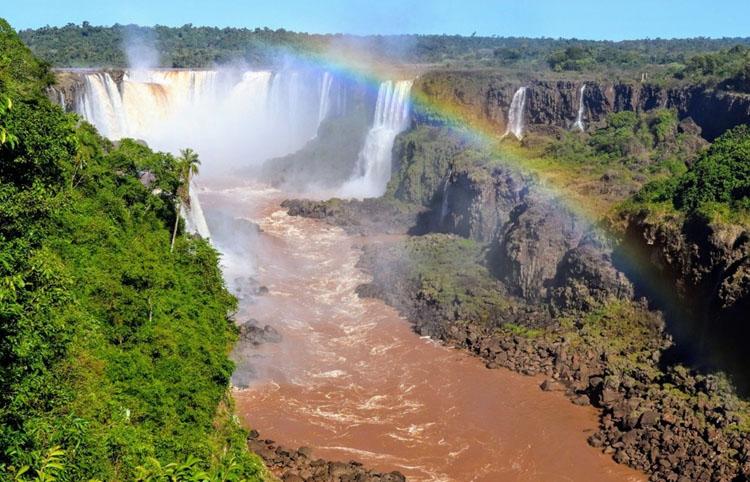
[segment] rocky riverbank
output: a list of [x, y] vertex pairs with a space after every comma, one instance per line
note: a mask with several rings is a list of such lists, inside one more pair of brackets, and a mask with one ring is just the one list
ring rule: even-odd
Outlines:
[[[650, 474], [652, 480], [745, 480], [750, 474], [750, 441], [745, 430], [747, 407], [735, 394], [726, 379], [720, 376], [697, 374], [678, 364], [664, 368], [660, 363], [663, 351], [671, 346], [671, 339], [665, 332], [662, 317], [641, 303], [613, 299], [586, 311], [568, 311], [562, 316], [554, 316], [540, 307], [530, 306], [515, 298], [496, 299], [488, 310], [481, 307], [489, 301], [476, 284], [464, 277], [457, 281], [465, 290], [466, 298], [453, 294], [447, 298], [431, 294], [449, 291], [449, 285], [429, 285], [429, 275], [411, 276], [395, 267], [410, 263], [405, 257], [414, 255], [412, 250], [377, 244], [365, 250], [361, 264], [373, 274], [373, 282], [357, 290], [363, 296], [376, 296], [396, 307], [413, 322], [418, 333], [434, 337], [447, 344], [464, 349], [483, 359], [489, 368], [503, 367], [528, 375], [547, 375], [541, 389], [564, 391], [575, 404], [591, 404], [601, 410], [600, 430], [589, 438], [589, 443], [613, 455], [614, 459]], [[467, 304], [477, 305], [480, 309], [470, 309]], [[402, 259], [394, 258], [394, 253], [401, 253]]]
[[[548, 376], [541, 389], [564, 391], [576, 404], [590, 404], [600, 409], [600, 430], [589, 438], [590, 444], [612, 454], [615, 460], [650, 474], [652, 480], [746, 480], [750, 475], [750, 443], [747, 436], [747, 405], [736, 396], [730, 384], [722, 376], [697, 374], [682, 366], [662, 364], [662, 354], [672, 345], [661, 316], [642, 302], [629, 301], [632, 293], [600, 249], [582, 247], [561, 252], [558, 268], [570, 270], [567, 276], [549, 274], [548, 280], [564, 279], [558, 286], [543, 283], [550, 288], [543, 299], [526, 298], [508, 282], [495, 279], [484, 265], [491, 256], [493, 245], [449, 235], [429, 235], [393, 242], [367, 244], [359, 265], [373, 275], [373, 281], [357, 289], [360, 296], [378, 297], [396, 308], [414, 323], [416, 331], [480, 356], [490, 368], [504, 367], [524, 374]], [[320, 205], [305, 203], [305, 209], [289, 210], [293, 214], [325, 213], [322, 217], [335, 224], [347, 204], [330, 213]], [[625, 291], [615, 297], [617, 285]], [[597, 283], [608, 288], [596, 291]], [[588, 283], [579, 287], [577, 279]]]
[[248, 441], [248, 446], [252, 452], [258, 455], [264, 460], [266, 467], [283, 482], [405, 482], [406, 478], [400, 472], [381, 473], [366, 469], [361, 463], [355, 461], [343, 462], [337, 462], [314, 458], [311, 449], [306, 447], [301, 447], [295, 450], [286, 448], [276, 444], [273, 440], [261, 439], [256, 431], [251, 431]]

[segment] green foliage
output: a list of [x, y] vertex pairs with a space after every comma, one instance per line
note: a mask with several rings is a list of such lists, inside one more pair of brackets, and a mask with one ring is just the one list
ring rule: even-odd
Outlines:
[[589, 70], [596, 62], [590, 50], [586, 48], [578, 46], [571, 46], [565, 49], [555, 52], [548, 57], [547, 61], [551, 69], [557, 71], [580, 71]]
[[746, 45], [737, 45], [732, 48], [711, 53], [701, 53], [690, 58], [684, 68], [674, 74], [677, 78], [719, 86], [728, 90], [750, 93], [750, 48]]
[[658, 166], [658, 171], [679, 169], [674, 163], [675, 159], [685, 154], [683, 141], [686, 136], [678, 132], [678, 120], [675, 112], [667, 109], [656, 109], [646, 113], [638, 113], [630, 111], [617, 112], [609, 115], [605, 126], [594, 130], [588, 135], [577, 133], [565, 133], [561, 139], [547, 146], [546, 153], [559, 160], [573, 164], [599, 164], [603, 166], [625, 166], [643, 169]]
[[13, 466], [7, 467], [0, 466], [0, 475], [6, 474], [10, 476], [10, 480], [17, 482], [53, 482], [58, 480], [60, 474], [64, 469], [63, 459], [66, 452], [58, 447], [53, 447], [34, 465], [39, 467], [34, 469], [28, 465], [24, 465], [17, 469]]
[[714, 221], [732, 222], [746, 224], [750, 218], [750, 127], [743, 125], [728, 131], [720, 137], [692, 163], [686, 171], [678, 170], [670, 176], [648, 183], [628, 202], [621, 206], [622, 211], [632, 211], [647, 208], [658, 211], [671, 210], [690, 216], [696, 216], [709, 222]]
[[689, 212], [695, 211], [707, 203], [720, 203], [728, 205], [745, 205], [750, 195], [750, 127], [743, 125], [727, 132], [715, 141], [713, 145], [694, 163], [686, 174], [682, 177], [674, 197], [675, 206], [680, 209]]
[[52, 84], [54, 79], [46, 63], [38, 60], [24, 45], [21, 39], [5, 20], [0, 17], [0, 91], [12, 97], [19, 96], [41, 96], [45, 87]]
[[[481, 246], [471, 240], [443, 234], [432, 234], [413, 238], [381, 248], [370, 254], [375, 285], [382, 286], [388, 291], [393, 289], [394, 279], [403, 280], [410, 286], [405, 291], [413, 294], [417, 300], [425, 306], [421, 316], [428, 316], [430, 311], [445, 319], [486, 323], [490, 323], [498, 318], [498, 313], [507, 310], [510, 303], [498, 281], [493, 278], [483, 263], [485, 254]], [[391, 294], [397, 298], [405, 294], [399, 292]]]
[[[225, 290], [215, 250], [204, 240], [180, 236], [173, 255], [169, 252], [170, 228], [175, 219], [174, 205], [185, 171], [192, 172], [196, 162], [185, 163], [128, 139], [114, 145], [99, 136], [94, 128], [50, 103], [38, 88], [44, 80], [32, 77], [38, 66], [25, 47], [0, 25], [0, 55], [14, 67], [0, 71], [0, 99], [11, 98], [0, 120], [11, 141], [0, 145], [0, 387], [0, 476], [25, 480], [34, 473], [37, 480], [133, 480], [145, 460], [184, 460], [188, 455], [204, 460], [208, 475], [230, 468], [240, 478], [259, 479], [261, 465], [246, 449], [244, 433], [229, 414], [226, 388], [234, 365], [226, 357], [237, 331], [229, 316], [236, 308], [236, 300]], [[138, 180], [145, 170], [156, 176], [148, 187]]]
[[22, 38], [38, 56], [60, 67], [126, 67], [127, 59], [122, 49], [125, 39], [130, 35], [154, 39], [156, 48], [161, 54], [160, 67], [205, 67], [224, 62], [243, 61], [256, 65], [269, 65], [288, 52], [323, 54], [335, 50], [404, 62], [439, 64], [461, 67], [496, 67], [508, 65], [537, 72], [541, 70], [592, 70], [606, 72], [613, 70], [636, 70], [640, 79], [640, 72], [646, 70], [668, 70], [684, 64], [687, 58], [700, 53], [721, 51], [737, 44], [750, 45], [749, 39], [661, 39], [615, 42], [554, 39], [444, 35], [410, 35], [376, 36], [318, 35], [292, 32], [282, 29], [197, 27], [189, 24], [178, 27], [157, 26], [152, 28], [117, 24], [110, 27], [93, 26], [84, 21], [81, 25], [69, 24], [63, 27], [46, 27], [21, 32]]

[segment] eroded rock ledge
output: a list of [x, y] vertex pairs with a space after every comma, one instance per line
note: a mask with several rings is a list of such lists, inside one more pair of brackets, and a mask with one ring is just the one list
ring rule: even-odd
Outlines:
[[366, 469], [361, 463], [355, 461], [343, 462], [329, 461], [313, 457], [311, 448], [303, 447], [296, 450], [286, 448], [278, 445], [272, 440], [260, 439], [258, 432], [252, 431], [248, 440], [249, 449], [262, 458], [269, 469], [284, 482], [405, 482], [406, 478], [399, 472], [381, 473]]

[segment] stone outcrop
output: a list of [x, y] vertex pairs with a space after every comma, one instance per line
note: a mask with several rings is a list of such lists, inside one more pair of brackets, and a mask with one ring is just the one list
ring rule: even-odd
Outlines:
[[746, 361], [746, 341], [750, 335], [750, 239], [750, 231], [745, 227], [728, 223], [712, 222], [697, 216], [686, 219], [675, 214], [656, 215], [642, 211], [623, 213], [624, 233], [615, 260], [636, 282], [637, 288], [651, 299], [662, 309], [673, 322], [671, 327], [684, 355], [689, 356], [699, 364], [710, 363], [733, 373], [738, 384], [745, 390], [750, 389], [750, 373]]
[[549, 126], [570, 130], [577, 118], [581, 85], [586, 85], [583, 101], [584, 109], [584, 126], [601, 123], [609, 113], [628, 110], [641, 112], [657, 108], [675, 109], [681, 119], [692, 118], [702, 129], [704, 137], [711, 140], [727, 130], [750, 120], [750, 96], [706, 87], [675, 82], [667, 86], [636, 82], [609, 82], [598, 80], [546, 80], [510, 78], [499, 72], [475, 71], [456, 72], [434, 71], [421, 76], [413, 89], [429, 100], [415, 110], [415, 122], [419, 124], [436, 125], [451, 124], [456, 119], [446, 118], [432, 106], [449, 104], [455, 106], [461, 113], [461, 121], [478, 121], [492, 125], [497, 132], [505, 132], [507, 115], [514, 92], [521, 86], [528, 86], [526, 106], [524, 110], [526, 127], [533, 130]]
[[261, 457], [268, 469], [284, 482], [405, 482], [406, 478], [399, 472], [382, 473], [367, 469], [360, 463], [355, 461], [339, 462], [313, 458], [311, 448], [303, 447], [296, 450], [286, 448], [277, 444], [272, 440], [260, 439], [257, 432], [251, 431], [248, 443], [250, 450]]

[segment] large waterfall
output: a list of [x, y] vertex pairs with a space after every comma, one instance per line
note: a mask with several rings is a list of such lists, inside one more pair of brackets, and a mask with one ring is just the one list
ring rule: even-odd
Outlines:
[[113, 139], [131, 137], [144, 140], [153, 148], [174, 152], [188, 146], [198, 151], [211, 173], [226, 167], [234, 168], [253, 165], [272, 157], [284, 155], [297, 150], [316, 135], [319, 125], [329, 113], [337, 96], [334, 78], [325, 71], [282, 71], [275, 73], [268, 71], [150, 70], [126, 72], [118, 83], [108, 72], [88, 73], [83, 76], [84, 87], [75, 104], [77, 111], [96, 126], [106, 137]]
[[341, 189], [341, 196], [362, 198], [371, 197], [378, 197], [384, 194], [391, 174], [392, 150], [396, 136], [408, 127], [410, 107], [409, 96], [413, 81], [405, 80], [395, 82], [387, 81], [380, 84], [373, 122], [359, 156], [357, 165], [352, 177]]
[[584, 98], [586, 89], [586, 84], [584, 83], [581, 87], [579, 93], [579, 105], [578, 109], [577, 118], [573, 126], [575, 129], [579, 129], [581, 131], [585, 131], [585, 126], [583, 121], [583, 117], [585, 112]]
[[513, 134], [519, 140], [523, 138], [524, 122], [524, 113], [527, 91], [527, 87], [524, 86], [519, 88], [514, 94], [511, 103], [508, 115], [508, 122], [506, 130], [503, 137]]

